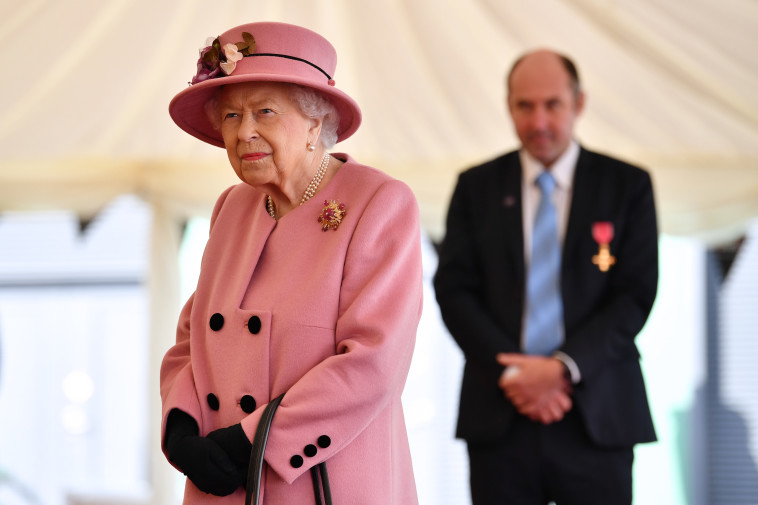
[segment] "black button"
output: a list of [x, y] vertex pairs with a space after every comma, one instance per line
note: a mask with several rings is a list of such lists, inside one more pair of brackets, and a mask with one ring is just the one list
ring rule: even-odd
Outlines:
[[331, 444], [331, 438], [325, 435], [323, 435], [318, 438], [317, 442], [320, 448], [328, 448]]
[[210, 328], [214, 331], [219, 331], [223, 327], [224, 321], [223, 316], [219, 313], [214, 313], [210, 319]]
[[219, 410], [220, 405], [218, 399], [213, 393], [207, 395], [207, 401], [210, 408], [215, 411]]
[[257, 334], [260, 332], [261, 328], [261, 321], [259, 317], [257, 316], [251, 316], [248, 322], [248, 328], [249, 332], [253, 334]]
[[309, 457], [312, 457], [316, 455], [318, 451], [315, 445], [311, 444], [308, 444], [304, 449], [304, 454]]
[[243, 411], [247, 413], [251, 413], [255, 410], [256, 406], [256, 402], [253, 396], [249, 395], [246, 395], [241, 398], [240, 402], [240, 406]]
[[293, 468], [298, 468], [302, 467], [303, 463], [303, 459], [300, 455], [295, 455], [290, 459], [290, 463]]

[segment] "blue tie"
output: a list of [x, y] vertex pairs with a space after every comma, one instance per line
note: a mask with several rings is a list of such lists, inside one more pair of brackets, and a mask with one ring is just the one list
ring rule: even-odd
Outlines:
[[555, 180], [549, 172], [542, 172], [536, 181], [541, 190], [542, 194], [535, 218], [532, 240], [532, 256], [527, 279], [527, 310], [525, 340], [525, 354], [550, 355], [562, 344], [561, 326], [563, 317], [563, 310], [560, 289], [561, 248], [558, 240], [556, 212], [550, 198], [555, 186]]

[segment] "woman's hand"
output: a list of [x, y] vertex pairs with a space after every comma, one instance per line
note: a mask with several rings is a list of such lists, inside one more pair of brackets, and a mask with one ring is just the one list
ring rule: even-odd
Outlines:
[[169, 453], [169, 459], [180, 468], [185, 475], [203, 492], [219, 496], [225, 496], [231, 494], [241, 485], [239, 472], [237, 467], [223, 449], [215, 442], [209, 438], [197, 436], [188, 436], [181, 439], [177, 445]]
[[238, 473], [239, 477], [238, 481], [240, 486], [246, 487], [246, 482], [251, 452], [253, 447], [242, 427], [239, 423], [228, 427], [215, 430], [208, 434], [207, 438], [218, 444], [226, 453], [234, 464]]
[[169, 414], [166, 429], [165, 444], [169, 459], [174, 464], [203, 492], [219, 496], [225, 496], [233, 493], [244, 481], [244, 477], [240, 481], [240, 474], [236, 466], [230, 457], [218, 443], [213, 440], [198, 435], [198, 425], [192, 417], [177, 409], [173, 409]]

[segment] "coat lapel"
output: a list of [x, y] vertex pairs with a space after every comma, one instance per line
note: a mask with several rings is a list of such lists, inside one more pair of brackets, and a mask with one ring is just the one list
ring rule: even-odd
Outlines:
[[[211, 283], [211, 289], [201, 291], [211, 293], [211, 300], [224, 300], [236, 309], [240, 307], [268, 237], [274, 230], [277, 221], [272, 220], [265, 209], [264, 194], [244, 184], [238, 184], [229, 194], [220, 210], [215, 226], [211, 230], [202, 261], [201, 281]], [[228, 216], [222, 219], [222, 214]]]
[[566, 270], [565, 265], [566, 258], [570, 257], [571, 253], [578, 244], [582, 236], [591, 233], [591, 222], [592, 202], [597, 201], [593, 196], [598, 190], [599, 178], [594, 175], [590, 154], [582, 148], [578, 159], [574, 177], [570, 207], [562, 257], [564, 262], [563, 275], [565, 289]]
[[506, 267], [509, 271], [514, 272], [519, 282], [523, 285], [524, 275], [524, 251], [522, 197], [521, 196], [522, 172], [518, 154], [516, 153], [505, 158], [502, 184], [497, 188], [492, 188], [500, 191], [500, 198], [495, 199], [499, 204], [499, 212], [496, 214], [501, 216], [502, 222], [497, 224], [504, 241], [505, 256], [509, 263]]

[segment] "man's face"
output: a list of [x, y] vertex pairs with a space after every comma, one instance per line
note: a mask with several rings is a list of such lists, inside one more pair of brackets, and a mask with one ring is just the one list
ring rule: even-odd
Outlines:
[[583, 94], [576, 95], [569, 75], [558, 56], [545, 50], [528, 55], [518, 64], [510, 77], [508, 99], [508, 107], [517, 134], [524, 148], [546, 167], [550, 167], [565, 151], [572, 139], [575, 121], [582, 111], [584, 100]]

